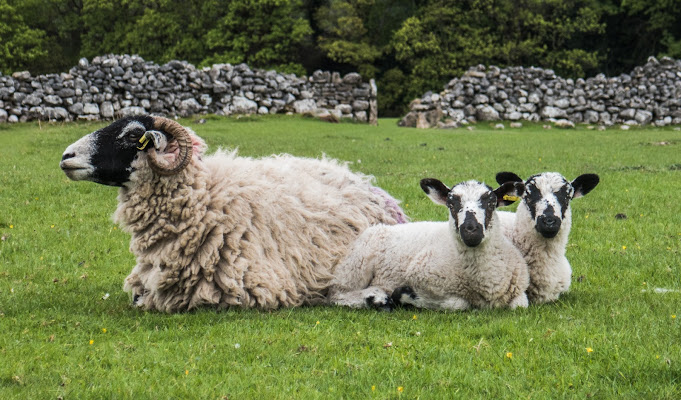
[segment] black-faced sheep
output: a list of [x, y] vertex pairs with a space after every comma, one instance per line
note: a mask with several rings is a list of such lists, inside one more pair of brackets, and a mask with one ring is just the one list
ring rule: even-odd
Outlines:
[[372, 184], [372, 177], [351, 172], [346, 164], [328, 158], [312, 159], [282, 155], [256, 159], [237, 156], [236, 151], [204, 155], [205, 145], [202, 139], [176, 122], [162, 117], [136, 116], [117, 121], [80, 139], [65, 150], [60, 166], [70, 179], [91, 181], [120, 187], [114, 220], [133, 236], [129, 247], [138, 261], [124, 283], [125, 290], [132, 292], [133, 302], [140, 307], [168, 312], [186, 311], [202, 305], [273, 308], [323, 302], [335, 267], [355, 238], [373, 223], [393, 224], [407, 221], [396, 200]]
[[330, 289], [329, 298], [331, 303], [356, 308], [371, 307], [389, 310], [395, 302], [426, 308], [461, 310], [469, 308], [516, 307], [528, 307], [526, 292], [529, 281], [527, 266], [518, 249], [504, 236], [497, 219], [495, 210], [497, 206], [509, 204], [504, 196], [521, 194], [523, 189], [523, 183], [508, 183], [495, 190], [484, 184], [474, 181], [463, 182], [450, 189], [437, 179], [423, 179], [420, 185], [434, 203], [449, 207], [448, 222], [418, 222], [392, 226], [378, 225], [367, 228], [355, 242], [347, 256], [338, 266]]
[[[597, 174], [584, 174], [579, 176], [572, 182], [567, 181], [561, 174], [553, 172], [545, 172], [529, 177], [525, 183], [525, 188], [516, 212], [498, 212], [505, 233], [524, 256], [529, 268], [530, 282], [527, 294], [530, 303], [544, 303], [557, 300], [561, 293], [568, 291], [571, 281], [571, 267], [565, 255], [571, 224], [571, 212], [570, 203], [572, 199], [581, 197], [589, 193], [600, 182]], [[500, 185], [508, 182], [524, 182], [519, 176], [511, 172], [499, 172], [495, 178]]]

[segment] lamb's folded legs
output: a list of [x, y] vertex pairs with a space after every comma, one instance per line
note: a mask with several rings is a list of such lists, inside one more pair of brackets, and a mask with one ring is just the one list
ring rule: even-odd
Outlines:
[[395, 305], [407, 305], [422, 308], [448, 310], [465, 310], [470, 308], [470, 303], [466, 300], [458, 296], [452, 295], [440, 296], [436, 296], [423, 292], [418, 294], [409, 286], [402, 286], [394, 290], [391, 297]]
[[332, 304], [354, 308], [372, 308], [390, 312], [394, 307], [393, 301], [386, 291], [378, 287], [371, 286], [364, 289], [350, 291], [348, 292], [332, 292], [329, 297], [329, 299]]

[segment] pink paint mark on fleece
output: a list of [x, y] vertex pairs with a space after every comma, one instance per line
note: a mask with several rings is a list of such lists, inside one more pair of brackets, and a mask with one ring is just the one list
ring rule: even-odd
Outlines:
[[386, 205], [386, 209], [396, 221], [400, 224], [408, 222], [408, 218], [399, 205], [399, 202], [384, 190], [378, 187], [373, 187], [373, 185], [370, 189], [373, 193], [378, 195], [384, 198]]

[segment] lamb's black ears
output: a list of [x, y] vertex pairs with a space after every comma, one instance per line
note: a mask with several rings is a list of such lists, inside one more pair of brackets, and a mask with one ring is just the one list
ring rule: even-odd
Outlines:
[[496, 180], [499, 185], [502, 185], [507, 182], [523, 182], [525, 181], [516, 174], [512, 172], [508, 172], [504, 171], [505, 172], [500, 172], [496, 174]]
[[509, 205], [521, 199], [525, 189], [525, 186], [523, 182], [507, 182], [501, 184], [501, 186], [494, 190], [494, 192], [497, 198], [497, 207]]
[[425, 178], [420, 181], [420, 185], [423, 190], [427, 195], [434, 203], [442, 205], [446, 205], [448, 195], [451, 189], [449, 188], [439, 180], [432, 178]]
[[574, 180], [571, 183], [574, 189], [573, 199], [578, 198], [584, 196], [597, 186], [600, 180], [598, 174], [584, 174], [579, 176]]

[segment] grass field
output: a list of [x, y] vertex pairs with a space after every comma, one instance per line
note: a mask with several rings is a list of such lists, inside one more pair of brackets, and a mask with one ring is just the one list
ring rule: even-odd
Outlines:
[[[376, 176], [378, 184], [400, 199], [412, 220], [444, 220], [447, 215], [421, 192], [417, 182], [424, 177], [436, 177], [449, 184], [473, 178], [492, 184], [497, 171], [510, 170], [524, 177], [540, 171], [555, 170], [571, 179], [584, 172], [598, 172], [602, 182], [591, 194], [573, 202], [573, 227], [568, 253], [573, 269], [572, 290], [557, 303], [515, 311], [501, 310], [454, 313], [400, 310], [390, 313], [327, 307], [284, 309], [270, 313], [256, 310], [201, 311], [172, 315], [134, 310], [121, 284], [135, 263], [128, 249], [129, 238], [111, 222], [118, 189], [85, 182], [70, 182], [57, 166], [65, 146], [104, 124], [0, 124], [0, 399], [198, 398], [203, 399], [491, 399], [626, 398], [681, 399], [681, 234], [679, 198], [681, 194], [681, 132], [665, 129], [545, 130], [538, 124], [500, 132], [480, 123], [475, 130], [418, 130], [396, 127], [396, 120], [380, 120], [378, 127], [348, 123], [332, 124], [293, 117], [228, 119], [209, 118], [203, 126], [184, 119], [214, 149], [238, 146], [242, 155], [257, 156], [283, 152], [314, 157], [324, 154], [352, 162], [353, 169]], [[656, 288], [671, 289], [669, 293], [657, 293]]]

